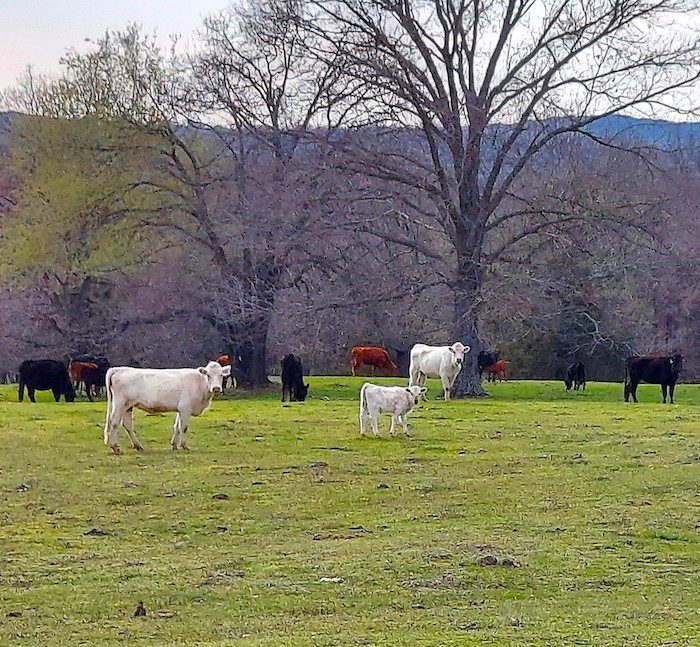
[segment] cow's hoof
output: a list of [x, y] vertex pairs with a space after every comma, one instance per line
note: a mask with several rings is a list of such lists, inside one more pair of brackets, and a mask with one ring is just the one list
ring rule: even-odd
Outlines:
[[122, 453], [121, 449], [116, 445], [111, 445], [111, 449], [114, 454], [117, 455], [121, 455]]
[[173, 451], [177, 451], [177, 445], [173, 444], [172, 445], [171, 444], [172, 448]]
[[138, 444], [134, 444], [133, 447], [137, 452], [142, 452], [144, 451], [144, 447], [142, 445]]
[[180, 449], [187, 451], [190, 451], [189, 447], [187, 445], [183, 444], [181, 444], [180, 447]]

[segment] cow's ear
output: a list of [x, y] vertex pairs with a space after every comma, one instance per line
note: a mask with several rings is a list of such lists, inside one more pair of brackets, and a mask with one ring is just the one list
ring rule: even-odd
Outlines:
[[413, 391], [412, 393], [411, 388], [405, 388], [406, 392], [410, 394], [411, 395], [413, 395]]
[[470, 353], [471, 347], [469, 345], [464, 345], [464, 352], [466, 355], [469, 351]]
[[231, 372], [231, 366], [229, 365], [222, 367], [222, 373], [224, 377], [226, 377], [230, 376]]
[[208, 375], [208, 371], [206, 367], [198, 367], [198, 369], [197, 369], [201, 374], [206, 376]]
[[427, 393], [428, 389], [427, 387], [421, 387], [420, 392], [422, 394], [423, 394]]

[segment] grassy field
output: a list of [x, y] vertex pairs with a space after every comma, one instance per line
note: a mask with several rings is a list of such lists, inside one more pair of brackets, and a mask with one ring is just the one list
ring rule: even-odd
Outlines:
[[[55, 405], [44, 392], [39, 403], [17, 403], [13, 387], [0, 388], [0, 643], [97, 644], [127, 640], [134, 644], [329, 645], [625, 645], [700, 645], [700, 386], [678, 386], [676, 406], [662, 406], [658, 386], [640, 386], [640, 405], [621, 403], [621, 384], [591, 384], [586, 393], [565, 394], [561, 382], [513, 382], [494, 385], [490, 399], [444, 403], [433, 398], [411, 417], [412, 437], [387, 438], [388, 418], [382, 421], [383, 438], [359, 438], [357, 420], [359, 378], [311, 378], [312, 400], [282, 408], [276, 391], [218, 401], [189, 427], [191, 452], [173, 452], [169, 445], [172, 416], [134, 416], [147, 452], [136, 455], [122, 435], [123, 457], [112, 457], [102, 443], [104, 402]], [[146, 617], [132, 617], [139, 599], [147, 609]]]

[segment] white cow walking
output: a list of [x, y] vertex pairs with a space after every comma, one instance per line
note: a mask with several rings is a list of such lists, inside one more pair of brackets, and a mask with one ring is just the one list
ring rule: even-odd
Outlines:
[[408, 428], [406, 417], [413, 407], [419, 403], [421, 395], [428, 390], [424, 387], [417, 386], [405, 387], [387, 387], [375, 385], [368, 382], [362, 386], [360, 393], [360, 434], [365, 435], [365, 418], [369, 417], [374, 435], [379, 436], [378, 423], [379, 414], [383, 412], [390, 413], [392, 417], [391, 422], [390, 435], [394, 434], [396, 420], [402, 424], [404, 433], [408, 435]]
[[450, 346], [430, 346], [423, 344], [416, 344], [412, 347], [410, 355], [409, 380], [409, 386], [422, 386], [425, 382], [426, 377], [439, 377], [442, 383], [445, 401], [450, 400], [450, 392], [456, 378], [462, 367], [464, 360], [464, 355], [470, 351], [470, 346], [465, 346], [460, 342], [456, 342]]
[[230, 375], [231, 368], [212, 361], [206, 367], [174, 369], [146, 369], [127, 367], [113, 367], [106, 374], [107, 408], [104, 441], [116, 455], [121, 453], [118, 443], [118, 428], [121, 423], [129, 435], [135, 450], [140, 451], [144, 449], [135, 433], [133, 421], [133, 407], [152, 413], [176, 411], [173, 436], [171, 442], [173, 449], [181, 448], [187, 451], [186, 434], [190, 416], [198, 416], [209, 408], [214, 395], [222, 392], [223, 378]]

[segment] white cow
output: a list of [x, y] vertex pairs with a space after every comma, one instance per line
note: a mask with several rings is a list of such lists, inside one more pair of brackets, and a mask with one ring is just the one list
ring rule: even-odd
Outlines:
[[450, 398], [450, 391], [455, 380], [462, 367], [464, 360], [464, 355], [470, 351], [470, 346], [465, 346], [460, 342], [456, 342], [450, 346], [430, 346], [422, 344], [416, 344], [412, 347], [410, 355], [409, 380], [409, 386], [422, 386], [425, 382], [426, 377], [440, 377], [444, 391], [444, 398], [447, 402]]
[[222, 379], [230, 374], [232, 368], [210, 361], [206, 367], [174, 369], [146, 369], [127, 367], [113, 367], [106, 373], [107, 407], [104, 441], [117, 454], [121, 453], [118, 444], [118, 429], [121, 422], [129, 435], [134, 449], [140, 452], [143, 448], [135, 433], [133, 422], [133, 407], [152, 413], [176, 411], [173, 436], [171, 442], [173, 449], [181, 448], [187, 451], [186, 434], [190, 416], [197, 416], [209, 408], [214, 395], [222, 392]]
[[369, 417], [374, 435], [378, 437], [378, 415], [383, 412], [390, 413], [392, 417], [391, 422], [390, 435], [394, 434], [396, 421], [401, 422], [405, 434], [408, 434], [408, 427], [406, 417], [413, 407], [419, 403], [421, 395], [428, 390], [424, 387], [417, 386], [405, 387], [387, 387], [375, 385], [368, 382], [362, 386], [360, 393], [360, 431], [361, 435], [365, 434], [364, 424], [365, 418]]

